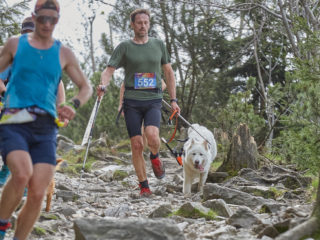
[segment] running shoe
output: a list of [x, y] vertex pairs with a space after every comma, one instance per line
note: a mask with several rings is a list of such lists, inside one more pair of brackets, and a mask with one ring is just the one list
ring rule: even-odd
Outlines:
[[155, 175], [158, 179], [161, 179], [165, 177], [165, 168], [163, 163], [160, 159], [159, 157], [154, 158], [156, 159], [152, 159], [150, 158], [152, 165], [153, 171]]
[[140, 190], [140, 196], [143, 197], [148, 197], [152, 195], [152, 193], [150, 189], [150, 188], [141, 187], [141, 184], [139, 184]]

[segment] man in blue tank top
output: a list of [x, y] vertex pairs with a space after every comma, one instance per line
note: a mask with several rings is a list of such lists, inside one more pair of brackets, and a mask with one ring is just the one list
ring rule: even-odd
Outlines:
[[145, 161], [143, 155], [143, 151], [144, 145], [141, 131], [142, 121], [144, 125], [144, 131], [150, 151], [150, 159], [155, 176], [159, 179], [165, 178], [165, 167], [159, 156], [160, 143], [159, 132], [161, 113], [162, 96], [161, 79], [162, 72], [166, 81], [168, 91], [171, 98], [171, 108], [179, 113], [180, 109], [177, 104], [174, 73], [171, 66], [170, 59], [167, 49], [162, 41], [158, 39], [149, 37], [148, 33], [150, 26], [150, 12], [146, 9], [137, 9], [131, 13], [130, 18], [131, 22], [131, 26], [134, 32], [134, 38], [120, 43], [112, 54], [107, 67], [103, 72], [101, 76], [101, 83], [98, 87], [98, 95], [102, 96], [107, 86], [109, 85], [111, 77], [117, 68], [123, 67], [125, 71], [125, 77], [124, 81], [125, 87], [123, 107], [126, 124], [131, 143], [132, 161], [138, 178], [140, 190], [140, 195], [148, 197], [153, 193], [150, 190], [147, 178]]
[[[5, 71], [0, 73], [0, 92], [1, 96], [0, 99], [4, 94], [6, 90], [6, 85], [9, 80], [9, 79], [11, 72], [11, 64]], [[34, 24], [32, 18], [33, 17], [28, 17], [23, 20], [21, 27], [20, 33], [23, 34], [29, 33], [34, 31]], [[0, 187], [1, 187], [6, 183], [7, 179], [10, 174], [10, 172], [7, 166], [8, 165], [3, 164], [1, 169], [0, 172]], [[60, 81], [58, 92], [57, 101], [57, 105], [58, 105], [65, 101], [65, 93], [64, 86], [62, 81]], [[2, 107], [2, 98], [0, 102], [0, 111]], [[3, 46], [0, 47], [0, 53], [2, 50]]]
[[[4, 70], [8, 65], [12, 63], [12, 72], [4, 99], [4, 110], [0, 120], [4, 124], [0, 124], [0, 147], [2, 156], [12, 173], [11, 177], [3, 189], [0, 202], [0, 239], [4, 239], [6, 229], [10, 227], [9, 219], [22, 199], [24, 188], [28, 185], [28, 193], [27, 200], [18, 215], [13, 239], [20, 240], [27, 238], [38, 218], [47, 187], [52, 179], [54, 174], [56, 159], [56, 141], [57, 127], [54, 121], [58, 114], [62, 120], [66, 119], [71, 120], [75, 115], [75, 109], [87, 102], [92, 93], [92, 88], [81, 70], [73, 52], [52, 37], [53, 32], [59, 18], [59, 3], [55, 0], [37, 0], [32, 17], [35, 23], [35, 31], [32, 33], [10, 38], [6, 43], [0, 55], [0, 71]], [[62, 73], [63, 69], [79, 89], [78, 94], [66, 104], [62, 104], [56, 110], [56, 101], [59, 83]]]

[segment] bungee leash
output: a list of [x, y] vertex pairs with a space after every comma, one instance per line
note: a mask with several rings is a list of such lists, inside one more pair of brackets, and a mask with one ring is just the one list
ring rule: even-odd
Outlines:
[[[190, 127], [201, 137], [206, 141], [207, 141], [209, 145], [211, 145], [210, 141], [209, 141], [198, 131], [193, 127], [191, 123], [190, 123], [178, 113], [177, 112], [177, 116], [183, 121]], [[168, 108], [172, 109], [171, 105], [167, 103], [163, 98], [162, 101]]]

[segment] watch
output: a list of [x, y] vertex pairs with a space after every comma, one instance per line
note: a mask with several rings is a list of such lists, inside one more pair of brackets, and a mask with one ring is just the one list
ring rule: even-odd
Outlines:
[[78, 109], [80, 106], [80, 100], [76, 98], [71, 100], [73, 101], [72, 102], [75, 109]]
[[175, 99], [171, 99], [170, 102], [170, 103], [174, 102], [178, 103], [178, 99], [174, 98]]

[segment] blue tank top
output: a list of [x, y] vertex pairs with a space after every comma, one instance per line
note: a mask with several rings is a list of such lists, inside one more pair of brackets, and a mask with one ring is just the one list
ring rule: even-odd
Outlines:
[[36, 106], [44, 110], [54, 117], [56, 117], [56, 102], [58, 87], [62, 72], [60, 62], [60, 49], [61, 45], [60, 41], [55, 40], [52, 46], [48, 49], [38, 49], [31, 46], [28, 41], [28, 34], [24, 34], [19, 39], [19, 41], [16, 54], [13, 61], [10, 79], [5, 96], [4, 105], [5, 108], [24, 108], [32, 106]]
[[8, 80], [10, 73], [11, 69], [11, 65], [7, 67], [4, 71], [0, 73], [0, 78], [3, 82], [4, 81]]

